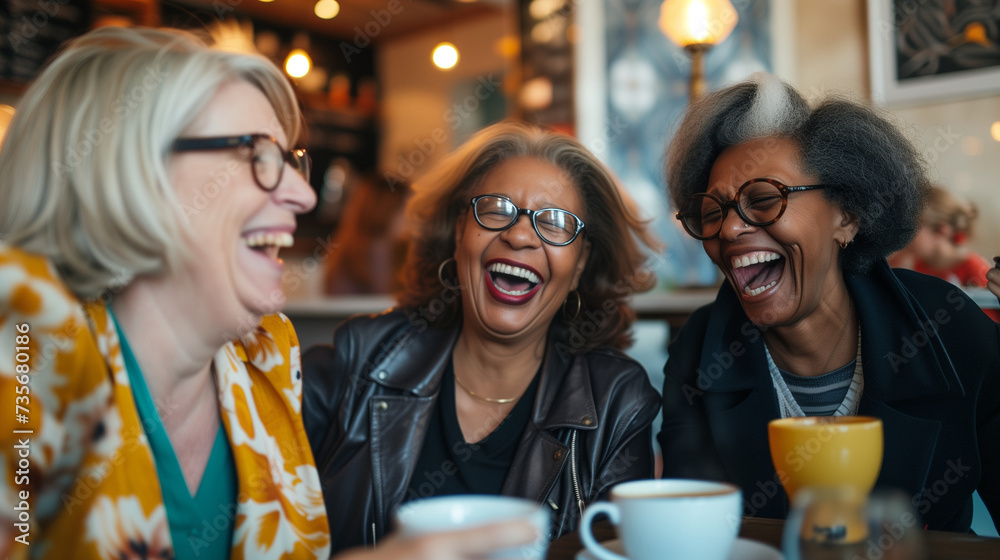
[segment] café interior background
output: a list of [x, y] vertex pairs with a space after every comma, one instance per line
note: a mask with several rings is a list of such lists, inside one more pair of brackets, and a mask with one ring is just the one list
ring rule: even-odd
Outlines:
[[[664, 255], [652, 261], [662, 289], [715, 284], [719, 278], [697, 243], [684, 235], [665, 196], [662, 155], [687, 102], [690, 59], [658, 26], [661, 0], [339, 0], [49, 0], [8, 0], [0, 10], [0, 104], [0, 126], [4, 127], [26, 82], [63, 40], [98, 24], [156, 24], [187, 27], [210, 24], [219, 17], [239, 24], [229, 29], [249, 36], [259, 50], [283, 66], [296, 51], [310, 58], [309, 73], [294, 79], [309, 125], [308, 147], [314, 156], [313, 185], [320, 197], [316, 210], [302, 220], [290, 261], [326, 254], [351, 192], [365, 178], [393, 187], [414, 180], [475, 131], [505, 117], [521, 118], [574, 134], [614, 170], [668, 247]], [[872, 17], [866, 0], [735, 0], [739, 21], [731, 35], [708, 52], [704, 69], [709, 91], [761, 70], [775, 72], [813, 99], [833, 90], [858, 99], [872, 99], [871, 63], [891, 25], [885, 20], [903, 17], [916, 3], [903, 0], [873, 0], [878, 16]], [[970, 246], [991, 257], [1000, 238], [1000, 188], [997, 183], [1000, 155], [1000, 72], [981, 79], [994, 84], [971, 93], [965, 86], [951, 87], [903, 104], [875, 96], [876, 102], [892, 111], [928, 160], [934, 179], [977, 204], [981, 214]], [[322, 294], [322, 266], [288, 284], [296, 298]], [[444, 71], [431, 62], [432, 49], [444, 41], [453, 44], [459, 61]], [[1000, 9], [996, 5], [984, 41], [997, 37]], [[994, 57], [984, 63], [1000, 69], [1000, 46], [992, 42]]]

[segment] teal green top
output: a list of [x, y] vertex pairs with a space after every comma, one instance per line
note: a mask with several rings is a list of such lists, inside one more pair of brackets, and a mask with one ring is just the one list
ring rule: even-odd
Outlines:
[[220, 424], [206, 468], [195, 496], [191, 496], [173, 448], [134, 356], [123, 333], [115, 320], [123, 358], [140, 418], [151, 448], [162, 493], [176, 560], [229, 558], [237, 510], [238, 485], [234, 458], [224, 427]]

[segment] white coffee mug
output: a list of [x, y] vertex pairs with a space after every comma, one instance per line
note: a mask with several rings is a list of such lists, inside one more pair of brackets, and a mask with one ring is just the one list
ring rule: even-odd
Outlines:
[[[580, 534], [582, 542], [591, 554], [603, 560], [726, 560], [738, 535], [742, 510], [742, 492], [737, 486], [726, 483], [695, 480], [664, 479], [635, 481], [615, 485], [611, 491], [611, 502], [596, 502], [587, 508], [582, 518]], [[591, 529], [593, 517], [605, 513], [616, 527], [627, 557], [616, 554], [603, 547], [594, 539]]]
[[534, 543], [495, 551], [489, 557], [495, 559], [543, 560], [548, 548], [548, 536], [551, 522], [549, 510], [537, 502], [514, 497], [490, 495], [454, 495], [415, 500], [401, 505], [395, 512], [396, 527], [405, 535], [412, 536], [469, 528], [503, 521], [522, 520], [529, 522], [536, 528], [537, 538]]

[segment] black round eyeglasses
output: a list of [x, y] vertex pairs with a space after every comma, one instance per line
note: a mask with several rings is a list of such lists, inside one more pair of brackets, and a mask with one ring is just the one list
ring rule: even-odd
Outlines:
[[483, 228], [492, 231], [500, 231], [512, 227], [521, 215], [528, 215], [534, 229], [543, 242], [556, 246], [565, 246], [573, 242], [584, 228], [585, 224], [578, 216], [568, 211], [556, 208], [548, 208], [536, 210], [523, 209], [516, 206], [509, 198], [497, 195], [482, 195], [470, 199], [476, 221]]
[[275, 190], [281, 181], [285, 163], [289, 164], [309, 183], [311, 161], [305, 149], [296, 149], [285, 151], [272, 136], [260, 133], [228, 137], [182, 138], [175, 141], [172, 147], [173, 152], [224, 150], [236, 148], [246, 148], [250, 157], [252, 173], [258, 187], [267, 192]]

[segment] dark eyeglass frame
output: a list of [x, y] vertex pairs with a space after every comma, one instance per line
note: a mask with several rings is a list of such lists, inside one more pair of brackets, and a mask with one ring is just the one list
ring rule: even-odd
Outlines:
[[310, 181], [311, 160], [306, 150], [302, 148], [285, 151], [274, 137], [264, 133], [256, 133], [235, 136], [221, 137], [187, 138], [180, 138], [175, 141], [172, 147], [172, 151], [177, 152], [223, 150], [245, 147], [251, 149], [251, 170], [257, 186], [266, 192], [273, 192], [281, 182], [285, 165], [280, 166], [275, 184], [269, 187], [265, 186], [258, 176], [257, 170], [252, 160], [255, 145], [257, 141], [263, 139], [274, 143], [281, 151], [283, 162], [289, 164], [301, 174], [307, 183]]
[[[713, 234], [708, 236], [695, 234], [684, 219], [689, 216], [682, 211], [677, 212], [675, 216], [682, 224], [686, 232], [693, 237], [702, 241], [714, 239], [721, 233], [723, 224], [728, 215], [729, 209], [734, 209], [738, 215], [745, 223], [759, 227], [769, 226], [777, 222], [786, 211], [789, 193], [828, 188], [830, 185], [823, 184], [788, 186], [774, 179], [766, 178], [755, 178], [749, 180], [740, 186], [733, 198], [728, 201], [723, 201], [719, 197], [705, 192], [692, 195], [685, 206], [691, 206], [691, 201], [697, 198], [709, 198], [716, 202], [722, 210], [722, 215], [719, 221], [719, 229]], [[781, 194], [781, 208], [773, 219], [761, 222], [753, 220], [744, 214], [739, 204], [740, 195], [744, 189], [755, 183], [767, 183], [776, 187]]]
[[[543, 242], [553, 246], [566, 246], [572, 243], [584, 229], [586, 223], [573, 213], [563, 209], [557, 208], [545, 208], [534, 210], [520, 208], [507, 197], [495, 194], [484, 194], [472, 198], [470, 202], [476, 222], [485, 229], [491, 231], [502, 231], [508, 229], [516, 224], [521, 215], [526, 215], [530, 218], [532, 226], [536, 233]], [[562, 212], [571, 216], [576, 220], [577, 224], [576, 230], [568, 241], [561, 243], [554, 242], [546, 238], [540, 231], [537, 225], [536, 218], [537, 215], [547, 211], [553, 211]], [[491, 227], [484, 224], [481, 220], [478, 213], [477, 204], [480, 200], [488, 197], [502, 199], [511, 205], [516, 210], [510, 222], [506, 225], [502, 227]]]

